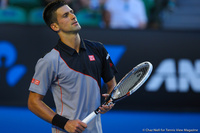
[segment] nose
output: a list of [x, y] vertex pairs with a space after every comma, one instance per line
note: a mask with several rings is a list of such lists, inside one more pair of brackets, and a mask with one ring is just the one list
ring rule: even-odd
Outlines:
[[74, 13], [70, 13], [71, 19], [75, 19], [76, 17]]

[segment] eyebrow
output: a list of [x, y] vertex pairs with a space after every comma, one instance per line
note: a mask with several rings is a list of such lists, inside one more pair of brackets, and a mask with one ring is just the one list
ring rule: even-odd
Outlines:
[[73, 9], [72, 8], [69, 12], [65, 12], [62, 16], [68, 15], [70, 13], [74, 13]]

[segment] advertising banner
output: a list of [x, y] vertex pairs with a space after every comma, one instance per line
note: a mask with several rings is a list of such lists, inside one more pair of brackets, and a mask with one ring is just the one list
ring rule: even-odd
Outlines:
[[[126, 99], [121, 101], [115, 105], [115, 109], [149, 110], [191, 110], [200, 111], [200, 85], [200, 58], [199, 54], [200, 48], [200, 31], [170, 31], [134, 30], [120, 30], [98, 29], [87, 29], [83, 28], [80, 32], [82, 38], [101, 42], [104, 44], [119, 72], [116, 76], [117, 82], [129, 71], [138, 64], [145, 61], [150, 61], [153, 65], [153, 71], [150, 77], [142, 87], [131, 96]], [[43, 56], [56, 45], [58, 38], [57, 34], [53, 32], [46, 26], [33, 26], [11, 25], [0, 25], [0, 92], [0, 105], [17, 106], [26, 106], [29, 92], [28, 89], [31, 82], [37, 60]], [[50, 90], [44, 100], [51, 106], [54, 106]], [[105, 87], [101, 90], [104, 91]]]

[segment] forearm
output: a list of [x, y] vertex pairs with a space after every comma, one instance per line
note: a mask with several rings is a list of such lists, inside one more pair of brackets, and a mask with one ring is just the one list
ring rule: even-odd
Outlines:
[[107, 94], [110, 94], [116, 85], [116, 83], [117, 85], [116, 80], [114, 76], [113, 79], [106, 83], [107, 85]]
[[[109, 95], [113, 90], [116, 85], [116, 81], [114, 76], [113, 79], [106, 83], [107, 85], [107, 94], [102, 94], [103, 98], [104, 96], [106, 100], [109, 96]], [[108, 106], [107, 105], [103, 105], [98, 108], [100, 108], [99, 113], [103, 114], [107, 112], [111, 109], [113, 109], [111, 108], [115, 105], [113, 104], [112, 104]]]
[[31, 111], [39, 117], [44, 120], [56, 126], [66, 130], [70, 132], [75, 132], [77, 130], [81, 132], [87, 127], [87, 125], [79, 120], [69, 120], [66, 118], [62, 116], [58, 115], [49, 107], [42, 101], [43, 97], [42, 95], [32, 92], [30, 92], [28, 102], [28, 107], [30, 111]]

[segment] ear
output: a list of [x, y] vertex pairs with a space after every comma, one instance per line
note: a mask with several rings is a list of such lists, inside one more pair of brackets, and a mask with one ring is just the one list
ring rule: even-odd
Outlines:
[[59, 25], [58, 27], [57, 23], [52, 23], [50, 26], [52, 30], [56, 31], [57, 33], [59, 30]]

